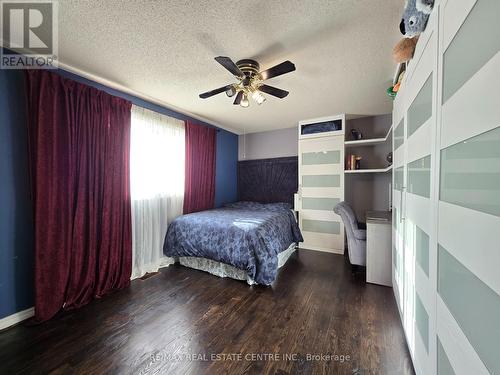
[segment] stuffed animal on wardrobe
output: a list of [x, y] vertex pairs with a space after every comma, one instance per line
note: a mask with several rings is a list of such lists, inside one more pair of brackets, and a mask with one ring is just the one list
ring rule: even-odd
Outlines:
[[429, 16], [432, 10], [434, 4], [434, 0], [407, 0], [400, 25], [400, 30], [403, 35], [407, 38], [411, 38], [419, 35], [425, 30]]
[[412, 38], [404, 38], [399, 42], [395, 46], [393, 50], [393, 58], [396, 63], [405, 63], [413, 58], [414, 53], [419, 36], [416, 36]]
[[434, 0], [417, 0], [416, 2], [416, 6], [417, 10], [421, 12], [429, 15], [432, 11], [434, 4]]
[[392, 99], [394, 100], [399, 90], [403, 79], [405, 74], [405, 72], [404, 70], [399, 74], [397, 83], [393, 86], [389, 87], [386, 91], [388, 96]]
[[419, 35], [425, 30], [429, 16], [432, 11], [434, 4], [434, 0], [407, 0], [405, 6], [400, 26], [400, 30], [404, 37], [401, 41], [396, 44], [393, 51], [393, 57], [396, 63], [401, 63], [406, 62], [412, 59], [415, 50]]

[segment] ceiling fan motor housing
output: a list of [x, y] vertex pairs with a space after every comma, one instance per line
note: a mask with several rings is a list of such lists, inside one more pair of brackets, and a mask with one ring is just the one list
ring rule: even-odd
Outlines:
[[250, 59], [243, 59], [236, 62], [236, 66], [248, 77], [252, 78], [258, 74], [260, 70], [260, 66], [258, 62], [254, 60]]

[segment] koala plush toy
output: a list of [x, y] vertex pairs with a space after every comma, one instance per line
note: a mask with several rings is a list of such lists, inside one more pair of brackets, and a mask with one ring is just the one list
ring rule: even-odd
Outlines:
[[430, 14], [434, 5], [434, 0], [406, 0], [406, 4], [404, 10], [402, 19], [400, 25], [400, 30], [403, 35], [408, 38], [411, 38], [418, 35], [424, 31]]

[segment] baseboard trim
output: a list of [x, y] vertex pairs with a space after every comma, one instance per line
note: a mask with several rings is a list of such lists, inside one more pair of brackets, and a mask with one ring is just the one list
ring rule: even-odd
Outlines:
[[344, 253], [344, 251], [343, 250], [335, 249], [329, 249], [318, 247], [310, 246], [306, 247], [302, 246], [299, 243], [299, 248], [302, 249], [315, 251], [329, 253], [343, 255]]
[[1, 319], [0, 320], [0, 330], [2, 330], [10, 327], [21, 322], [34, 316], [34, 307], [32, 307], [27, 309], [8, 316]]

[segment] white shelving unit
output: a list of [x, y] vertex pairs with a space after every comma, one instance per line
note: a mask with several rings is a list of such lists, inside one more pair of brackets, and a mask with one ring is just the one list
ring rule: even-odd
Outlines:
[[375, 169], [367, 169], [347, 170], [343, 171], [347, 174], [352, 174], [371, 173], [384, 173], [388, 172], [392, 170], [392, 166], [388, 166], [387, 168]]
[[366, 146], [370, 146], [378, 144], [381, 144], [385, 142], [389, 139], [392, 129], [392, 125], [384, 138], [379, 138], [365, 139], [349, 141], [345, 141], [345, 147], [351, 147]]
[[[367, 211], [382, 211], [389, 210], [391, 206], [390, 186], [391, 182], [392, 168], [387, 161], [387, 154], [392, 151], [392, 121], [391, 116], [367, 116], [363, 118], [353, 118], [347, 121], [345, 132], [349, 137], [344, 141], [346, 158], [345, 164], [352, 154], [361, 158], [361, 169], [345, 169], [347, 165], [344, 165], [345, 185], [345, 199], [352, 207], [359, 222], [365, 222]], [[364, 134], [364, 138], [359, 140], [352, 140], [351, 132], [354, 128]]]
[[375, 138], [373, 139], [366, 139], [351, 141], [345, 141], [345, 147], [366, 146], [374, 145], [386, 142], [386, 138]]

